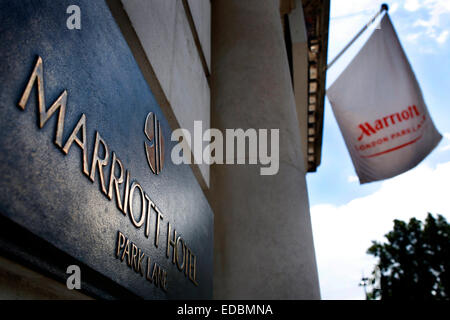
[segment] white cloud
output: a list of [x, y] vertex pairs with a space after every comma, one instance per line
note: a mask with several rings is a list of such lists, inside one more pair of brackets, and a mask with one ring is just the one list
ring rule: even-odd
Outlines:
[[448, 31], [446, 30], [449, 26], [450, 14], [450, 1], [446, 0], [422, 0], [419, 5], [429, 17], [426, 19], [419, 18], [413, 25], [415, 27], [420, 27], [425, 30], [425, 34], [435, 41], [439, 44], [443, 44], [446, 40], [448, 35]]
[[392, 4], [389, 8], [389, 13], [392, 14], [396, 12], [399, 8], [399, 4], [396, 2]]
[[406, 0], [404, 4], [405, 11], [406, 10], [412, 12], [417, 11], [421, 6], [420, 2], [417, 0]]
[[413, 217], [423, 220], [428, 212], [441, 214], [450, 220], [450, 203], [448, 199], [448, 190], [450, 190], [450, 162], [439, 164], [434, 169], [424, 163], [412, 170], [395, 178], [383, 182], [379, 190], [371, 195], [353, 200], [343, 206], [336, 206], [329, 204], [322, 204], [311, 207], [311, 212], [316, 253], [318, 265], [321, 289], [323, 299], [364, 299], [364, 291], [358, 284], [363, 272], [367, 276], [372, 270], [375, 262], [374, 258], [365, 253], [373, 240], [384, 241], [383, 236], [392, 229], [394, 218], [406, 221]]
[[406, 40], [412, 43], [417, 43], [417, 39], [423, 34], [420, 32], [416, 33], [413, 33], [409, 34], [406, 36]]
[[351, 177], [350, 175], [347, 179], [348, 182], [351, 183], [358, 182], [359, 180], [357, 176], [353, 175]]
[[[415, 0], [397, 1], [393, 0], [389, 1], [377, 0], [331, 0], [331, 10], [329, 52], [329, 57], [333, 58], [369, 20], [379, 9], [382, 2], [387, 2], [390, 8], [389, 13], [392, 17], [394, 13], [400, 9], [406, 10], [409, 18], [414, 20], [408, 25], [408, 37], [406, 40], [414, 44], [419, 40], [431, 40], [431, 43], [421, 43], [421, 47], [418, 49], [421, 53], [432, 54], [439, 51], [439, 47], [435, 48], [435, 44], [440, 46], [445, 43], [448, 39], [450, 27], [450, 0]], [[365, 32], [360, 38], [336, 64], [338, 67], [334, 67], [330, 73], [330, 83], [335, 79], [334, 70], [343, 68], [348, 64], [371, 33], [372, 27], [370, 30]], [[334, 19], [339, 17], [343, 19]], [[394, 24], [397, 22], [393, 19]]]
[[446, 30], [445, 30], [440, 33], [440, 34], [436, 39], [436, 41], [440, 44], [444, 44], [446, 41], [449, 34], [450, 33]]

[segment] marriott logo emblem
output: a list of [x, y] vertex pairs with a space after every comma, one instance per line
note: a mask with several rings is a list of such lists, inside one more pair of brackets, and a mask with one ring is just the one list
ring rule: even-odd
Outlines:
[[163, 168], [164, 160], [164, 139], [161, 130], [160, 122], [154, 113], [150, 112], [147, 116], [144, 129], [145, 134], [149, 142], [145, 142], [145, 149], [148, 163], [152, 172], [157, 175], [160, 173]]

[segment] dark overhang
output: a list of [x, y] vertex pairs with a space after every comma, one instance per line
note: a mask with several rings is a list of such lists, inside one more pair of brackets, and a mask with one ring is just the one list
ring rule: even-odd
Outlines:
[[307, 154], [308, 172], [315, 172], [321, 161], [321, 156], [323, 129], [324, 110], [326, 87], [326, 74], [329, 22], [330, 0], [302, 0], [308, 40], [308, 132], [307, 137], [308, 141], [307, 150]]

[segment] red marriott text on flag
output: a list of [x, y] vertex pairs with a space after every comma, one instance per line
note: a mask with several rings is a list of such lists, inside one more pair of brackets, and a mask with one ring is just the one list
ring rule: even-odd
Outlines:
[[366, 136], [370, 137], [372, 134], [376, 134], [379, 131], [389, 127], [391, 125], [395, 125], [398, 123], [412, 119], [416, 116], [420, 116], [420, 113], [415, 105], [413, 105], [404, 110], [400, 112], [395, 113], [379, 119], [375, 120], [372, 125], [368, 122], [358, 125], [361, 130], [361, 134], [358, 138], [358, 141], [360, 141]]

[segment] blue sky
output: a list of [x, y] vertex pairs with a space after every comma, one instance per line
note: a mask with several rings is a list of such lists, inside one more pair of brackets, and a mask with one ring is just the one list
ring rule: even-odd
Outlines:
[[[415, 72], [434, 123], [444, 138], [438, 146], [419, 166], [397, 177], [380, 182], [359, 185], [350, 157], [327, 99], [325, 109], [322, 157], [322, 162], [317, 172], [307, 175], [312, 220], [322, 299], [364, 299], [364, 291], [358, 284], [362, 274], [369, 275], [376, 260], [364, 253], [373, 240], [383, 240], [383, 236], [392, 228], [394, 219], [408, 220], [412, 217], [423, 219], [428, 212], [440, 213], [450, 220], [450, 163], [450, 114], [449, 110], [450, 90], [450, 0], [398, 0], [388, 1], [366, 0], [331, 0], [331, 12], [329, 40], [329, 62], [337, 54], [378, 10], [383, 2], [389, 3], [389, 14], [408, 58]], [[328, 72], [327, 87], [333, 82], [364, 44], [376, 27], [375, 23]]]

